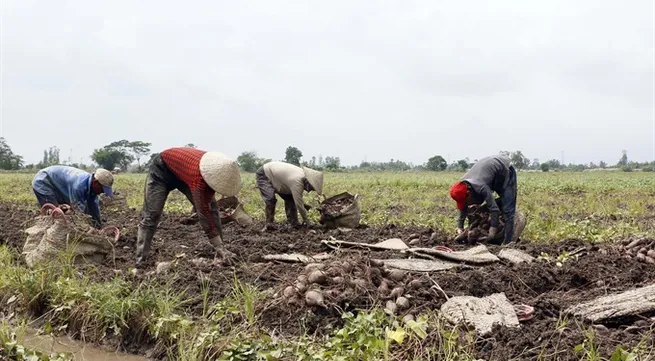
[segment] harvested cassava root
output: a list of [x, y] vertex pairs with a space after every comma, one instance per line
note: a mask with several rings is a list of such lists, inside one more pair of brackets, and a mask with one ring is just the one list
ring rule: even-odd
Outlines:
[[[474, 244], [477, 242], [489, 241], [488, 234], [491, 223], [490, 213], [487, 205], [486, 204], [482, 206], [475, 205], [469, 207], [469, 212], [467, 216], [468, 223], [468, 227], [459, 235], [455, 239], [456, 242]], [[494, 239], [502, 238], [504, 234], [504, 218], [500, 213], [498, 230]]]
[[294, 280], [289, 280], [277, 294], [290, 304], [301, 305], [317, 308], [327, 308], [331, 306], [341, 307], [345, 304], [357, 307], [369, 307], [380, 301], [386, 301], [386, 311], [394, 314], [401, 313], [405, 314], [411, 311], [411, 297], [410, 292], [416, 292], [422, 288], [430, 286], [419, 279], [415, 279], [410, 273], [402, 271], [385, 269], [381, 262], [377, 262], [361, 255], [356, 255], [325, 263], [316, 263], [307, 265], [302, 273]]
[[630, 260], [636, 260], [640, 262], [644, 262], [650, 264], [655, 265], [655, 239], [643, 238], [629, 238], [622, 241], [618, 248], [624, 254], [623, 258]]

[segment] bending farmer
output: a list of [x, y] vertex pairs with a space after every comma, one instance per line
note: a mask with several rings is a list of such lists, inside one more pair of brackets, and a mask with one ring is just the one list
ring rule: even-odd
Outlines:
[[458, 234], [462, 233], [467, 215], [469, 205], [486, 203], [489, 208], [491, 220], [488, 238], [492, 239], [496, 237], [498, 230], [500, 209], [495, 201], [493, 194], [494, 190], [500, 197], [503, 215], [505, 223], [503, 243], [509, 243], [512, 239], [517, 196], [517, 184], [516, 173], [509, 158], [501, 155], [482, 158], [465, 174], [461, 181], [454, 184], [450, 190], [450, 195], [457, 203], [459, 214], [457, 229]]
[[227, 196], [234, 196], [239, 192], [241, 185], [240, 171], [236, 162], [217, 152], [210, 152], [186, 147], [184, 148], [171, 148], [153, 156], [146, 181], [142, 217], [138, 230], [136, 255], [138, 264], [143, 263], [148, 257], [152, 240], [161, 216], [168, 195], [171, 191], [176, 189], [183, 193], [192, 204], [197, 211], [200, 224], [212, 245], [216, 249], [215, 261], [229, 262], [234, 255], [223, 247], [222, 242], [223, 236], [217, 203], [214, 198], [215, 192]]
[[264, 230], [269, 230], [273, 225], [274, 221], [276, 202], [277, 204], [276, 193], [284, 200], [287, 221], [294, 226], [298, 226], [298, 210], [303, 218], [303, 224], [308, 226], [307, 209], [303, 201], [303, 191], [311, 192], [316, 191], [319, 195], [322, 194], [323, 182], [323, 173], [306, 167], [299, 167], [289, 163], [283, 162], [268, 162], [256, 172], [257, 186], [265, 203], [266, 225]]
[[99, 168], [93, 173], [69, 166], [57, 165], [42, 169], [33, 177], [32, 187], [41, 208], [46, 202], [62, 208], [74, 207], [91, 216], [96, 228], [102, 228], [102, 223], [98, 199], [98, 195], [102, 193], [113, 198], [112, 186], [114, 181], [113, 175], [109, 171]]

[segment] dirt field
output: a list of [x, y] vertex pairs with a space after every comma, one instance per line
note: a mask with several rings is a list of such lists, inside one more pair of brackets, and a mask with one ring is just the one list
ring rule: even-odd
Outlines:
[[[529, 360], [546, 355], [557, 358], [557, 352], [572, 349], [585, 341], [587, 325], [578, 325], [572, 319], [566, 327], [560, 312], [567, 307], [603, 295], [645, 285], [655, 280], [655, 266], [640, 262], [625, 260], [616, 248], [574, 240], [564, 240], [556, 244], [540, 245], [524, 242], [516, 246], [536, 257], [545, 252], [555, 257], [566, 252], [578, 251], [578, 259], [565, 260], [560, 268], [553, 262], [540, 261], [532, 264], [516, 265], [501, 263], [474, 269], [411, 275], [404, 282], [417, 278], [427, 287], [412, 291], [411, 307], [399, 314], [414, 314], [437, 309], [446, 301], [443, 295], [430, 288], [431, 279], [437, 282], [449, 297], [460, 295], [484, 296], [503, 291], [512, 303], [532, 305], [535, 310], [534, 318], [522, 323], [521, 329], [497, 329], [491, 336], [475, 341], [476, 357], [498, 360], [511, 358]], [[86, 266], [81, 268], [97, 281], [108, 281], [120, 272], [136, 284], [143, 281], [164, 283], [172, 280], [174, 289], [183, 290], [194, 300], [186, 305], [188, 314], [197, 315], [202, 312], [202, 304], [198, 296], [201, 291], [201, 274], [210, 280], [209, 303], [218, 302], [230, 292], [233, 275], [265, 292], [280, 292], [303, 272], [304, 264], [265, 262], [260, 258], [265, 254], [296, 253], [311, 255], [332, 251], [320, 241], [332, 236], [340, 240], [372, 243], [391, 238], [420, 238], [419, 247], [445, 245], [456, 250], [466, 246], [455, 245], [442, 232], [430, 237], [435, 230], [417, 227], [365, 227], [348, 232], [299, 229], [283, 226], [273, 232], [261, 233], [262, 223], [244, 229], [236, 224], [225, 225], [225, 241], [228, 249], [237, 254], [238, 259], [234, 267], [222, 267], [205, 264], [195, 265], [192, 260], [200, 257], [212, 259], [213, 252], [198, 224], [184, 224], [182, 215], [164, 215], [156, 235], [149, 263], [135, 276], [128, 276], [129, 269], [133, 267], [138, 215], [134, 209], [120, 207], [104, 211], [109, 224], [120, 226], [122, 234], [115, 247], [115, 254], [98, 267]], [[358, 289], [347, 296], [329, 300], [327, 309], [290, 305], [277, 299], [258, 306], [262, 327], [290, 336], [306, 334], [324, 334], [343, 324], [340, 310], [369, 309], [383, 304], [373, 279], [369, 288]], [[620, 346], [634, 347], [650, 334], [649, 347], [653, 347], [654, 314], [646, 314], [636, 318], [621, 319], [602, 326], [593, 326], [600, 354], [608, 357]], [[24, 242], [23, 230], [27, 221], [38, 212], [3, 202], [0, 206], [0, 242], [18, 250]], [[371, 257], [403, 257], [391, 252], [376, 252], [350, 251], [339, 254], [339, 258], [365, 262]], [[173, 269], [166, 273], [153, 275], [157, 262], [175, 261]], [[493, 254], [497, 249], [490, 245]]]

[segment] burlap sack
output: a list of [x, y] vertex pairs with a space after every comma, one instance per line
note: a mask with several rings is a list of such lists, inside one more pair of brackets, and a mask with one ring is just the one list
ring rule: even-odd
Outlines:
[[112, 249], [112, 245], [109, 238], [105, 235], [91, 235], [86, 232], [87, 227], [77, 227], [70, 221], [71, 217], [61, 217], [39, 216], [34, 225], [26, 230], [27, 235], [27, 239], [23, 249], [23, 253], [26, 263], [31, 267], [40, 262], [54, 259], [63, 251], [71, 251], [74, 262], [100, 262]]
[[[359, 195], [351, 195], [347, 191], [324, 200], [319, 207], [318, 210], [321, 215], [320, 222], [323, 225], [328, 228], [356, 228], [359, 226], [361, 219], [361, 210], [359, 202]], [[344, 204], [348, 204], [345, 206], [341, 206]]]

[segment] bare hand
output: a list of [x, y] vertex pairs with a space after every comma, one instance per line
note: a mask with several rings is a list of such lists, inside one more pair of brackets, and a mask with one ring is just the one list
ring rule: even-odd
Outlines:
[[100, 233], [99, 232], [96, 228], [92, 227], [89, 227], [88, 231], [86, 232], [89, 234], [95, 235]]
[[230, 265], [234, 264], [234, 260], [236, 256], [235, 254], [231, 252], [226, 249], [218, 249], [216, 253], [215, 257], [213, 261], [213, 265]]
[[462, 228], [457, 228], [457, 235], [461, 235], [464, 231]]

